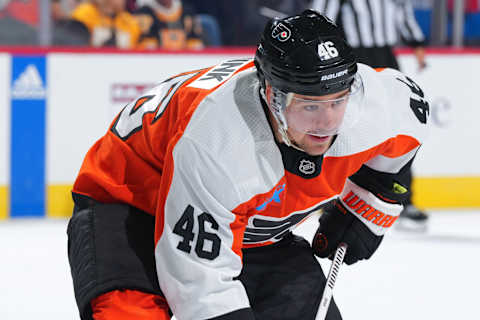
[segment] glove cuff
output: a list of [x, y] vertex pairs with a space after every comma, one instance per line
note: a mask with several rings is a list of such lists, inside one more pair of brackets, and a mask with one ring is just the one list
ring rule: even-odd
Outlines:
[[397, 219], [403, 208], [402, 204], [394, 204], [383, 201], [368, 191], [364, 189], [347, 179], [339, 200], [347, 210], [355, 216], [367, 226], [371, 232], [378, 236], [384, 235]]

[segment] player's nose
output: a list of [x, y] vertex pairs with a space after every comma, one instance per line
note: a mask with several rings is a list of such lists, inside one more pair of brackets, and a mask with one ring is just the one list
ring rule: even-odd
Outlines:
[[316, 120], [315, 124], [316, 128], [326, 130], [331, 130], [336, 128], [339, 124], [339, 117], [338, 113], [334, 109], [330, 107], [327, 107], [323, 109], [322, 114], [317, 117]]

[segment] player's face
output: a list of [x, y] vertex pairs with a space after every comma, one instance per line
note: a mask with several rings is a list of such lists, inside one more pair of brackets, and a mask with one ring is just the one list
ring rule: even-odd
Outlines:
[[287, 133], [290, 139], [295, 145], [311, 155], [320, 155], [326, 152], [330, 145], [337, 130], [341, 125], [345, 112], [348, 100], [348, 89], [333, 94], [322, 96], [309, 96], [294, 94], [287, 106], [285, 114], [288, 125]]

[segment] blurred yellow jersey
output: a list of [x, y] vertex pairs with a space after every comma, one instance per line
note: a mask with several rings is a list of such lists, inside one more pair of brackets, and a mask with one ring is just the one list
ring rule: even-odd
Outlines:
[[89, 30], [91, 35], [91, 45], [95, 47], [108, 46], [113, 46], [124, 49], [132, 49], [136, 47], [140, 34], [140, 28], [136, 19], [131, 14], [126, 11], [121, 12], [112, 17], [102, 14], [97, 6], [91, 3], [87, 2], [78, 5], [72, 13], [72, 18], [83, 23]]

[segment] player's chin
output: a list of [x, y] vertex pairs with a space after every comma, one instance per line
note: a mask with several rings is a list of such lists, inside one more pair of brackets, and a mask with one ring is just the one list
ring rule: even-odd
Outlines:
[[332, 140], [332, 136], [318, 136], [308, 135], [308, 133], [305, 137], [304, 150], [309, 154], [313, 156], [316, 156], [324, 154], [327, 151]]

